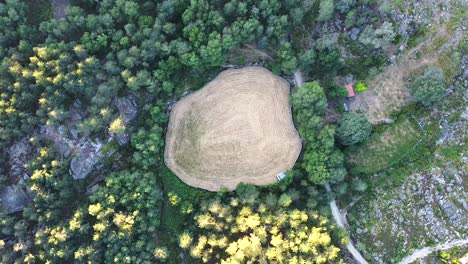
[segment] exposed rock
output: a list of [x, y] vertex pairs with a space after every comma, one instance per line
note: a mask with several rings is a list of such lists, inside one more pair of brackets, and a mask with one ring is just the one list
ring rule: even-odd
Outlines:
[[124, 123], [127, 124], [133, 120], [137, 115], [137, 110], [135, 100], [130, 96], [122, 98], [115, 98], [114, 103], [118, 109], [122, 117]]
[[82, 108], [82, 104], [80, 100], [78, 99], [76, 99], [69, 109], [70, 116], [72, 123], [76, 123], [82, 120], [86, 114], [85, 110], [83, 109]]
[[29, 203], [29, 199], [27, 195], [24, 190], [19, 188], [15, 186], [9, 186], [0, 188], [0, 212], [5, 212], [3, 213], [9, 214], [19, 212], [23, 210]]
[[391, 258], [397, 254], [410, 253], [406, 250], [411, 250], [414, 244], [421, 246], [427, 246], [434, 242], [438, 243], [462, 236], [468, 232], [468, 206], [466, 202], [467, 193], [464, 187], [467, 179], [464, 170], [466, 164], [450, 163], [441, 168], [436, 167], [424, 173], [419, 173], [408, 177], [406, 183], [399, 187], [389, 190], [376, 190], [377, 195], [375, 199], [367, 202], [369, 204], [358, 204], [348, 213], [353, 229], [352, 235], [354, 240], [362, 242], [367, 246], [365, 252], [373, 254], [371, 260], [377, 263], [396, 263]]
[[384, 124], [391, 124], [395, 121], [393, 119], [389, 118], [385, 118], [383, 121]]
[[[133, 97], [131, 96], [127, 96], [129, 97], [119, 98], [114, 99], [114, 103], [118, 109], [125, 125], [128, 125], [132, 120], [136, 118], [137, 114], [137, 109], [135, 101]], [[126, 132], [122, 134], [116, 135], [117, 140], [120, 145], [124, 145], [128, 143], [131, 135], [131, 134], [128, 129]]]
[[65, 138], [67, 129], [66, 130], [65, 126], [61, 126], [57, 129], [54, 127], [46, 126], [42, 126], [40, 130], [40, 135], [41, 133], [42, 137], [52, 142], [53, 142], [55, 148], [60, 155], [67, 158], [71, 155], [73, 149], [76, 142], [66, 137]]
[[468, 106], [466, 107], [465, 108], [465, 109], [461, 116], [462, 119], [467, 120], [468, 120]]
[[118, 142], [121, 146], [127, 144], [129, 142], [130, 138], [130, 134], [128, 133], [124, 133], [122, 134], [116, 135], [116, 138]]
[[94, 167], [99, 161], [102, 156], [101, 150], [104, 145], [100, 142], [94, 143], [90, 141], [86, 141], [79, 146], [78, 145], [78, 150], [76, 155], [72, 158], [69, 171], [74, 179], [83, 179], [87, 177], [92, 171]]
[[34, 147], [30, 142], [28, 137], [24, 137], [24, 138], [12, 145], [8, 150], [9, 158], [9, 162], [10, 168], [9, 175], [13, 177], [19, 177], [23, 176], [26, 172], [24, 166], [26, 162], [30, 159], [34, 151]]
[[67, 130], [65, 126], [64, 125], [60, 125], [57, 130], [58, 134], [62, 136], [66, 136], [67, 132]]
[[78, 139], [78, 130], [76, 128], [72, 127], [71, 128], [70, 126], [69, 131], [71, 135], [74, 139]]
[[54, 18], [57, 19], [63, 19], [66, 15], [66, 9], [68, 8], [69, 4], [69, 0], [51, 0], [52, 5], [54, 9]]
[[360, 29], [355, 27], [353, 28], [352, 29], [350, 33], [350, 37], [353, 41], [357, 40], [358, 36], [359, 36], [360, 30]]

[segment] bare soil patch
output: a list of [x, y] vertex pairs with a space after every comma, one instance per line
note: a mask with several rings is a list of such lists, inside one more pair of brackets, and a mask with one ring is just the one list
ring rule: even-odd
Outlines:
[[171, 112], [166, 140], [165, 159], [166, 165], [182, 180], [189, 185], [212, 191], [217, 191], [224, 187], [232, 191], [241, 182], [259, 185], [271, 184], [277, 181], [276, 175], [291, 168], [298, 157], [301, 149], [301, 140], [293, 124], [289, 104], [289, 85], [285, 80], [260, 67], [246, 67], [241, 69], [233, 69], [222, 72], [200, 90], [180, 100]]

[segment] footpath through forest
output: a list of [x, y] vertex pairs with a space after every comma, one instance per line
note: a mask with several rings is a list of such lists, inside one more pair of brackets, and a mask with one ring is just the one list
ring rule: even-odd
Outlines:
[[[333, 217], [340, 228], [346, 229], [346, 226], [344, 225], [343, 216], [340, 212], [339, 208], [337, 207], [335, 199], [334, 198], [329, 202]], [[368, 263], [359, 252], [355, 247], [350, 237], [346, 246], [348, 251], [351, 253], [355, 260], [361, 264], [368, 264]], [[329, 184], [326, 184], [325, 186], [328, 193], [331, 193], [331, 190]]]

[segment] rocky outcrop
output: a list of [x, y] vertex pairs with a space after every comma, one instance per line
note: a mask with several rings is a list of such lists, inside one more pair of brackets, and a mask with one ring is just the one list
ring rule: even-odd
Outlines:
[[66, 127], [62, 125], [57, 128], [47, 126], [43, 126], [40, 131], [42, 137], [52, 142], [53, 142], [55, 148], [60, 155], [66, 158], [72, 156], [69, 172], [74, 179], [84, 179], [90, 174], [96, 164], [98, 163], [102, 156], [101, 150], [103, 146], [102, 142], [98, 140], [94, 142], [87, 138], [75, 139], [72, 133], [69, 135]]
[[30, 142], [29, 137], [25, 137], [15, 143], [8, 149], [9, 161], [8, 159], [9, 167], [9, 176], [17, 179], [20, 178], [26, 178], [28, 177], [24, 166], [28, 160], [32, 157], [35, 151], [34, 146]]
[[[43, 138], [53, 142], [55, 149], [59, 152], [61, 156], [66, 158], [71, 157], [71, 161], [69, 171], [70, 175], [75, 179], [84, 179], [91, 173], [98, 162], [102, 159], [103, 155], [101, 151], [105, 143], [116, 139], [120, 145], [127, 144], [131, 136], [129, 128], [123, 135], [112, 135], [108, 138], [104, 140], [97, 139], [93, 140], [79, 135], [76, 125], [80, 123], [87, 114], [86, 108], [81, 101], [77, 99], [70, 107], [69, 111], [71, 120], [67, 123], [58, 127], [46, 126], [41, 127], [39, 134]], [[114, 102], [125, 125], [128, 126], [137, 116], [137, 110], [136, 97], [132, 95], [121, 98], [116, 98]]]
[[134, 100], [133, 96], [127, 96], [129, 97], [119, 98], [114, 99], [114, 103], [118, 109], [122, 117], [124, 122], [127, 124], [137, 117], [137, 111], [135, 99]]
[[6, 187], [0, 188], [0, 211], [6, 214], [10, 214], [22, 211], [28, 204], [30, 200], [25, 191], [21, 189], [16, 186], [8, 186]]
[[92, 171], [94, 167], [99, 161], [103, 156], [101, 151], [104, 143], [98, 142], [85, 141], [78, 146], [77, 147], [77, 153], [71, 160], [69, 172], [73, 178], [77, 180], [86, 178]]
[[[427, 172], [415, 174], [409, 177], [406, 183], [401, 186], [390, 191], [386, 190], [377, 190], [376, 199], [356, 206], [350, 214], [352, 215], [353, 237], [366, 245], [366, 250], [371, 256], [372, 261], [378, 263], [394, 263], [398, 260], [393, 258], [403, 253], [408, 254], [415, 248], [432, 245], [434, 243], [442, 243], [456, 239], [463, 239], [468, 230], [468, 205], [466, 201], [468, 194], [465, 188], [467, 175], [464, 169], [468, 162], [468, 160], [459, 164], [451, 163], [441, 167], [434, 168]], [[463, 154], [468, 157], [468, 152]]]
[[67, 14], [66, 9], [68, 8], [69, 4], [69, 0], [51, 0], [51, 3], [53, 7], [54, 11], [54, 18], [57, 19], [61, 19], [65, 18], [66, 14]]
[[[126, 126], [133, 120], [137, 117], [137, 107], [134, 96], [127, 96], [129, 97], [119, 98], [114, 99], [114, 103], [118, 109], [121, 117], [125, 126]], [[116, 138], [120, 145], [124, 145], [127, 144], [130, 138], [130, 132], [128, 129], [122, 134], [116, 135]]]
[[49, 126], [42, 126], [40, 130], [40, 135], [44, 138], [48, 140], [53, 143], [56, 150], [62, 157], [66, 158], [70, 157], [73, 149], [76, 144], [75, 140], [68, 138], [68, 129], [62, 125], [57, 128]]

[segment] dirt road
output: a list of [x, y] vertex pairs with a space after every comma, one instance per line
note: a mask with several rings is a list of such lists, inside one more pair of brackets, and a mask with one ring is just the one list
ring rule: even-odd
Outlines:
[[[343, 217], [338, 208], [336, 204], [336, 202], [334, 198], [330, 203], [330, 207], [332, 212], [333, 217], [338, 225], [342, 228], [346, 229], [345, 225], [344, 224]], [[349, 239], [347, 245], [346, 244], [347, 249], [353, 256], [355, 260], [361, 264], [368, 264], [368, 263], [359, 252], [355, 247], [351, 239]], [[331, 190], [329, 184], [325, 185], [327, 192], [331, 193]]]
[[445, 250], [449, 249], [453, 247], [467, 245], [468, 243], [468, 239], [463, 239], [437, 245], [436, 247], [427, 247], [419, 249], [415, 251], [410, 255], [404, 258], [399, 264], [409, 264], [417, 260], [418, 259], [423, 258], [436, 251]]
[[294, 79], [297, 87], [299, 87], [303, 85], [304, 83], [302, 73], [300, 70], [296, 70], [298, 71], [294, 72]]

